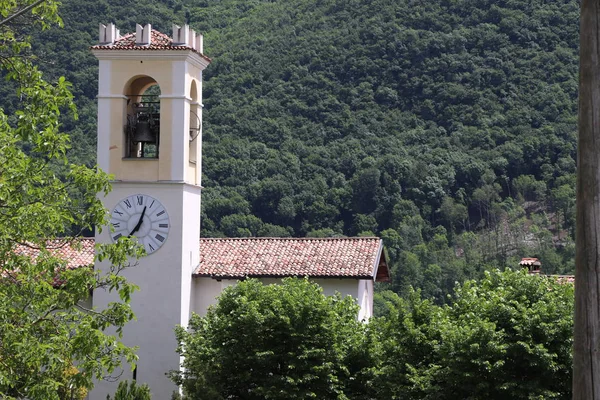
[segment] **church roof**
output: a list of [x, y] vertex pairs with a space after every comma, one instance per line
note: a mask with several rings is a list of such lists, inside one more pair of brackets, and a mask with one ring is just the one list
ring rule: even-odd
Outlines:
[[251, 277], [271, 277], [302, 276], [330, 278], [350, 278], [373, 279], [380, 281], [389, 281], [389, 273], [383, 250], [382, 240], [375, 237], [356, 237], [352, 238], [205, 238], [200, 240], [200, 263], [193, 275], [219, 279]]
[[[69, 240], [63, 239], [54, 239], [46, 241], [46, 249], [54, 256], [67, 262], [66, 267], [70, 269], [93, 265], [94, 259], [94, 248], [95, 242], [93, 238], [78, 238]], [[31, 244], [20, 244], [16, 246], [15, 252], [20, 255], [25, 255], [35, 259], [39, 253], [39, 248]]]
[[[383, 249], [382, 239], [374, 237], [351, 237], [347, 238], [200, 238], [200, 262], [193, 275], [197, 277], [211, 277], [217, 279], [232, 279], [250, 277], [281, 277], [296, 276], [303, 277], [371, 279], [378, 281], [388, 281], [390, 276]], [[67, 268], [75, 268], [94, 265], [94, 238], [79, 238], [74, 240], [56, 239], [47, 241], [47, 249], [55, 256], [67, 261]], [[19, 254], [28, 255], [33, 258], [37, 257], [39, 248], [29, 245], [19, 245], [15, 251]]]

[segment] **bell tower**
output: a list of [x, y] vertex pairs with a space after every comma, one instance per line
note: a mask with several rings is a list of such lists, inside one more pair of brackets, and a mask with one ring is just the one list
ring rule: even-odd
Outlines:
[[[147, 253], [134, 267], [126, 270], [124, 275], [141, 289], [132, 296], [132, 307], [138, 319], [125, 326], [123, 340], [127, 346], [138, 346], [139, 361], [134, 371], [125, 368], [120, 378], [149, 384], [154, 398], [167, 400], [176, 388], [164, 374], [170, 370], [180, 369], [173, 328], [177, 325], [186, 326], [189, 320], [192, 272], [199, 262], [202, 116], [202, 72], [211, 61], [203, 53], [203, 38], [186, 25], [182, 27], [174, 25], [172, 37], [152, 29], [150, 25], [137, 25], [136, 32], [121, 36], [113, 24], [101, 25], [99, 44], [90, 48], [99, 61], [98, 120], [98, 136], [97, 159], [99, 167], [113, 175], [113, 191], [102, 199], [111, 214], [111, 226], [96, 233], [96, 243], [109, 243], [123, 236], [136, 237]], [[117, 382], [100, 381], [90, 395], [90, 399], [105, 399], [107, 394], [113, 395], [117, 387]], [[94, 306], [105, 306], [116, 298], [113, 293], [97, 290], [93, 296]], [[97, 263], [96, 270], [107, 270], [109, 266]]]

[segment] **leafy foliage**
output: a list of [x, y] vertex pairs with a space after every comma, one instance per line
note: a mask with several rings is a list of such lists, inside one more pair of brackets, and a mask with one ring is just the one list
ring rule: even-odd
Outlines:
[[418, 292], [413, 292], [406, 301], [388, 294], [386, 318], [374, 322], [380, 340], [378, 376], [374, 386], [379, 389], [378, 398], [393, 399], [405, 398], [418, 399], [507, 399], [571, 399], [572, 336], [574, 301], [574, 285], [557, 282], [555, 278], [528, 275], [523, 271], [488, 272], [481, 282], [469, 281], [457, 287], [449, 303], [441, 307], [421, 298]]
[[[135, 31], [134, 23], [153, 23], [153, 27], [169, 34], [171, 22], [187, 22], [205, 34], [205, 51], [214, 61], [204, 74], [203, 236], [305, 236], [377, 234], [385, 239], [394, 268], [394, 289], [405, 295], [410, 284], [442, 303], [456, 281], [482, 276], [484, 270], [513, 264], [522, 256], [539, 256], [547, 273], [565, 273], [573, 270], [574, 190], [579, 6], [577, 2], [435, 0], [429, 1], [249, 0], [186, 0], [122, 2], [66, 0], [63, 7], [65, 30], [50, 29], [32, 42], [44, 70], [52, 76], [64, 75], [72, 82], [81, 116], [79, 122], [63, 121], [66, 130], [72, 133], [73, 147], [68, 157], [90, 166], [94, 164], [97, 69], [87, 47], [96, 41], [97, 23], [112, 21], [124, 32]], [[0, 86], [8, 108], [17, 102], [9, 87]]]
[[[121, 381], [118, 386], [117, 390], [115, 393], [113, 400], [151, 400], [151, 395], [150, 390], [147, 384], [145, 384], [138, 386], [134, 380], [129, 383], [126, 381]], [[107, 396], [107, 400], [111, 400], [110, 396]]]
[[[28, 24], [29, 29], [44, 28], [60, 22], [54, 1], [26, 1], [0, 1], [0, 68], [5, 77], [17, 88], [17, 98], [10, 113], [0, 108], [0, 338], [0, 397], [8, 399], [35, 398], [54, 399], [81, 396], [98, 379], [110, 372], [124, 360], [135, 362], [134, 351], [120, 343], [119, 337], [102, 332], [109, 327], [115, 327], [117, 332], [134, 316], [127, 303], [135, 287], [118, 275], [129, 263], [127, 257], [141, 254], [132, 242], [126, 240], [114, 246], [97, 246], [98, 258], [110, 260], [111, 269], [101, 276], [90, 268], [69, 269], [68, 261], [56, 255], [56, 250], [66, 246], [78, 246], [74, 234], [106, 224], [106, 212], [96, 195], [110, 190], [108, 176], [102, 172], [68, 162], [69, 136], [60, 132], [60, 123], [66, 111], [72, 116], [76, 116], [69, 85], [62, 76], [52, 83], [43, 80], [41, 73], [32, 62], [28, 38], [23, 36], [22, 25]], [[104, 309], [91, 310], [85, 305], [92, 289], [117, 290], [121, 299]], [[38, 256], [24, 255], [17, 251], [18, 246], [28, 248]]]
[[305, 398], [362, 399], [569, 399], [571, 395], [572, 364], [573, 284], [558, 282], [556, 278], [528, 275], [525, 271], [487, 272], [481, 281], [469, 281], [457, 286], [447, 304], [440, 306], [413, 291], [404, 299], [390, 291], [380, 292], [375, 305], [383, 316], [364, 324], [356, 322], [356, 305], [348, 298], [324, 297], [318, 287], [304, 280], [288, 279], [281, 285], [263, 285], [253, 279], [224, 291], [218, 303], [205, 317], [193, 316], [189, 331], [178, 327], [179, 352], [185, 358], [183, 371], [173, 371], [171, 377], [184, 388], [184, 398], [205, 399], [272, 399]]

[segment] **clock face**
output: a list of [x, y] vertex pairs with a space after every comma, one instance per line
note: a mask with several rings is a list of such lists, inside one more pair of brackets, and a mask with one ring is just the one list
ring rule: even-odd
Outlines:
[[151, 254], [160, 248], [167, 240], [170, 227], [169, 217], [165, 207], [156, 199], [150, 196], [142, 194], [136, 194], [120, 200], [111, 212], [111, 225], [114, 230], [111, 235], [113, 241], [117, 241], [120, 237], [127, 236], [135, 236], [145, 249], [147, 254]]

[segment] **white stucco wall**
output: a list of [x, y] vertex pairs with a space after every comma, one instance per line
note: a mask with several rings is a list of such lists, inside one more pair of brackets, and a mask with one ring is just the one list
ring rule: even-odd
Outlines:
[[[169, 399], [176, 387], [164, 374], [170, 370], [179, 369], [180, 359], [175, 350], [177, 345], [173, 330], [176, 325], [188, 325], [191, 302], [191, 278], [194, 267], [198, 264], [199, 256], [200, 187], [178, 183], [151, 183], [115, 182], [111, 193], [102, 200], [109, 211], [122, 199], [135, 193], [147, 194], [160, 201], [168, 212], [171, 226], [167, 240], [156, 252], [138, 260], [137, 265], [124, 271], [123, 276], [141, 288], [132, 295], [131, 305], [137, 319], [126, 326], [123, 332], [123, 342], [128, 346], [138, 346], [137, 382], [150, 384], [154, 399]], [[99, 381], [90, 395], [90, 400], [106, 400], [106, 394], [114, 395], [118, 382]], [[93, 306], [103, 308], [117, 298], [115, 294], [100, 290], [94, 293]], [[109, 229], [105, 228], [96, 238], [96, 243], [110, 243]], [[127, 368], [123, 373], [121, 380], [132, 379], [133, 373]], [[108, 270], [108, 266], [104, 263], [97, 263], [96, 269]]]
[[192, 311], [202, 316], [206, 315], [208, 307], [217, 303], [217, 298], [222, 291], [229, 286], [234, 285], [239, 281], [235, 280], [223, 280], [219, 281], [215, 279], [203, 277], [194, 277], [192, 286], [193, 290], [192, 299]]
[[[373, 293], [373, 282], [369, 280], [343, 279], [332, 278], [328, 279], [318, 278], [310, 280], [322, 286], [324, 295], [330, 296], [338, 292], [344, 297], [349, 295], [353, 297], [361, 309], [358, 316], [359, 320], [366, 320], [372, 315]], [[225, 287], [236, 284], [239, 280], [225, 279], [220, 281], [206, 277], [195, 277], [193, 280], [193, 303], [192, 310], [200, 315], [205, 315], [209, 306], [217, 303], [216, 298]], [[277, 284], [281, 283], [281, 278], [262, 278], [259, 280], [265, 284]]]

